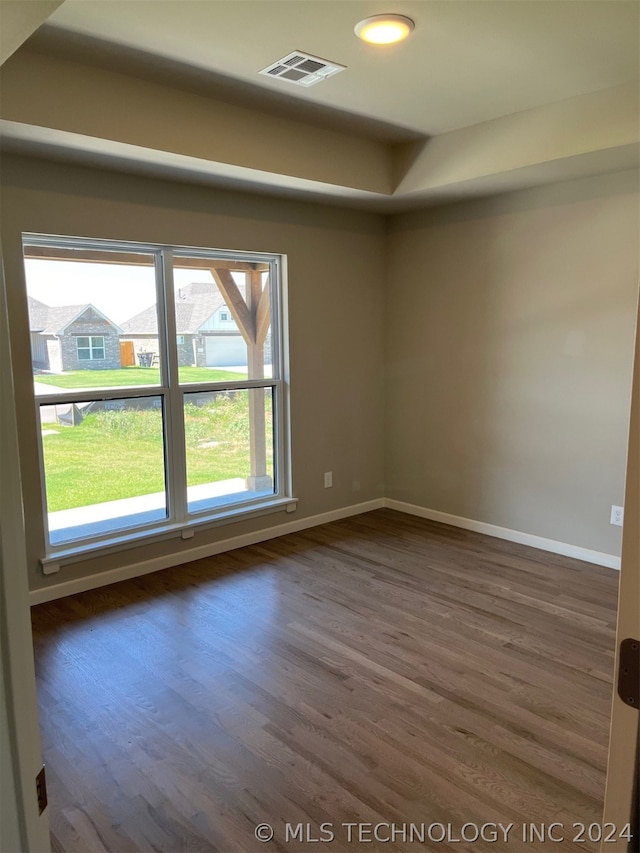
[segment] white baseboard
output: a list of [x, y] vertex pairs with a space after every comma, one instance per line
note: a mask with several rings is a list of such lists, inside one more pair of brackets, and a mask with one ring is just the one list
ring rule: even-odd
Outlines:
[[386, 508], [491, 536], [614, 569], [620, 570], [620, 558], [613, 555], [450, 514], [391, 499], [380, 498], [320, 514], [193, 548], [189, 550], [135, 563], [115, 569], [67, 581], [44, 588], [31, 591], [29, 595], [32, 606], [77, 593], [104, 586], [246, 546], [256, 544], [281, 536], [378, 509]]
[[226, 539], [165, 556], [135, 563], [115, 569], [67, 581], [44, 588], [31, 591], [29, 595], [31, 606], [55, 600], [59, 598], [140, 576], [170, 567], [272, 539], [281, 536], [385, 507], [385, 498], [380, 498], [300, 519], [250, 533]]
[[620, 557], [608, 553], [600, 552], [542, 537], [446, 513], [391, 499], [386, 499], [384, 504], [387, 508], [457, 527], [477, 532], [516, 543], [521, 544], [606, 567], [619, 570], [621, 562]]

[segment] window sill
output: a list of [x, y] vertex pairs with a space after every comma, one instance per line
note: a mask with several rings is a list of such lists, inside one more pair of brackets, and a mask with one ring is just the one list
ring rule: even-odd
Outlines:
[[71, 564], [90, 558], [118, 552], [156, 542], [176, 538], [191, 539], [198, 530], [258, 517], [282, 511], [294, 512], [297, 506], [297, 498], [285, 497], [272, 499], [250, 509], [232, 506], [214, 513], [197, 515], [184, 522], [174, 523], [166, 523], [142, 530], [131, 530], [96, 541], [54, 546], [48, 555], [40, 559], [43, 573], [48, 575], [57, 573], [63, 565]]

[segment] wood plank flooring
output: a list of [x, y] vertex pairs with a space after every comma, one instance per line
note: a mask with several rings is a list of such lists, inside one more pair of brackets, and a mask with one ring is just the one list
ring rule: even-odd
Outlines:
[[[597, 844], [572, 842], [573, 823], [601, 822], [613, 667], [617, 572], [384, 509], [33, 608], [33, 620], [44, 755], [47, 767], [53, 850], [74, 853], [149, 851], [188, 853], [318, 850], [312, 838], [335, 836], [325, 849], [339, 851], [597, 851]], [[522, 824], [563, 823], [566, 842], [523, 842]], [[514, 824], [505, 841], [473, 840], [472, 826], [458, 842], [463, 824]], [[255, 840], [254, 829], [260, 823], [272, 824], [275, 836], [268, 844]]]

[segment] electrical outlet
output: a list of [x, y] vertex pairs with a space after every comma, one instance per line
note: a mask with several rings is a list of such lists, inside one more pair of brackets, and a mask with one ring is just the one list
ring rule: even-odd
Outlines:
[[329, 488], [333, 486], [332, 479], [332, 472], [325, 472], [324, 475], [324, 486], [325, 488]]
[[610, 521], [611, 525], [623, 526], [624, 514], [624, 507], [612, 505], [611, 508], [611, 514]]

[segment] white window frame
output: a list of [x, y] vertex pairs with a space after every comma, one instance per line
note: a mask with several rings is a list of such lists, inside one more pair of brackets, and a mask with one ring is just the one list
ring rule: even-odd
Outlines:
[[[45, 541], [45, 556], [40, 560], [46, 574], [57, 570], [61, 561], [72, 563], [90, 553], [109, 553], [146, 541], [163, 539], [170, 535], [190, 536], [193, 527], [218, 525], [242, 518], [283, 510], [292, 511], [297, 503], [292, 490], [290, 443], [288, 333], [286, 287], [286, 257], [282, 255], [80, 238], [73, 238], [24, 233], [23, 245], [55, 248], [140, 253], [154, 256], [159, 330], [160, 384], [106, 388], [38, 395], [35, 402]], [[164, 415], [166, 500], [167, 518], [161, 522], [153, 522], [58, 544], [52, 543], [49, 535], [46, 484], [40, 415], [40, 407], [98, 400], [134, 399], [143, 397], [160, 397]], [[272, 377], [266, 379], [180, 384], [178, 380], [178, 360], [174, 288], [172, 271], [174, 255], [269, 264], [271, 304]], [[272, 389], [274, 458], [273, 462], [274, 494], [189, 513], [187, 505], [187, 480], [184, 426], [184, 395], [198, 391], [209, 392], [259, 388]]]
[[[105, 335], [76, 335], [76, 347], [77, 361], [99, 361], [106, 360]], [[89, 357], [88, 359], [80, 357], [80, 349], [89, 351]], [[90, 341], [89, 342], [88, 346], [80, 346], [80, 340], [86, 340]], [[102, 350], [103, 356], [98, 356], [94, 355], [94, 350]], [[98, 345], [93, 342], [97, 340], [101, 340], [102, 344]]]

